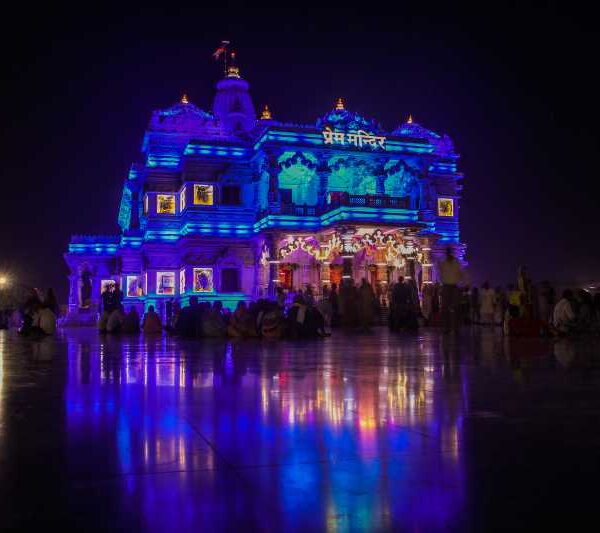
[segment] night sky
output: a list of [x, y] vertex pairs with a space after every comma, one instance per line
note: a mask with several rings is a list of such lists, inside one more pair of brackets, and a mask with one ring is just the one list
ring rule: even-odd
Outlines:
[[[595, 21], [583, 11], [522, 8], [500, 11], [497, 6], [471, 10], [440, 11], [432, 7], [428, 16], [415, 15], [398, 2], [394, 12], [366, 3], [361, 11], [348, 7], [331, 10], [307, 7], [286, 11], [231, 8], [221, 11], [145, 10], [132, 13], [101, 11], [80, 15], [33, 9], [5, 21], [2, 50], [3, 78], [2, 134], [3, 204], [0, 214], [0, 268], [23, 284], [56, 288], [63, 301], [67, 293], [67, 270], [62, 257], [71, 234], [116, 233], [121, 188], [131, 162], [138, 157], [143, 133], [152, 110], [173, 105], [185, 91], [193, 103], [209, 111], [220, 70], [210, 55], [222, 39], [230, 39], [237, 51], [243, 77], [249, 81], [257, 110], [268, 103], [276, 120], [310, 123], [333, 107], [335, 97], [344, 96], [348, 108], [378, 119], [386, 129], [393, 129], [411, 113], [418, 124], [453, 137], [465, 177], [461, 214], [462, 238], [467, 244], [472, 277], [478, 284], [488, 278], [495, 284], [513, 280], [519, 263], [527, 265], [534, 280], [587, 281], [600, 278], [597, 207], [598, 93]], [[8, 26], [21, 35], [9, 37]], [[379, 15], [367, 14], [377, 7]]]

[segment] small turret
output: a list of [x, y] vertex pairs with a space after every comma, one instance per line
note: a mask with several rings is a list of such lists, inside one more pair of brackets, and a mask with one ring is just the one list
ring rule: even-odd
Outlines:
[[241, 77], [239, 68], [236, 62], [236, 57], [235, 52], [231, 52], [231, 60], [227, 68], [226, 77], [217, 83], [217, 92], [213, 104], [213, 114], [218, 119], [221, 126], [226, 134], [239, 135], [250, 131], [256, 126], [256, 114], [252, 100], [249, 91], [249, 83]]

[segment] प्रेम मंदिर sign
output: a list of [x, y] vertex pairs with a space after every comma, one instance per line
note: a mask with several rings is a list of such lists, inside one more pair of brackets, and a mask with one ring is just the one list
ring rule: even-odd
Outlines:
[[372, 135], [363, 130], [359, 130], [354, 133], [347, 133], [335, 131], [328, 127], [325, 127], [322, 133], [324, 140], [324, 144], [329, 144], [352, 145], [356, 147], [363, 148], [363, 146], [369, 146], [373, 148], [380, 148], [385, 150], [385, 145], [386, 137]]

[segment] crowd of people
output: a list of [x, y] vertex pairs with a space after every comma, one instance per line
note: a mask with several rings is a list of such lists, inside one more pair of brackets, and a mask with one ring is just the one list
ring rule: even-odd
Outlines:
[[[544, 331], [550, 335], [600, 334], [600, 293], [593, 294], [583, 289], [576, 290], [566, 289], [562, 292], [561, 298], [557, 299], [555, 289], [550, 282], [544, 281], [539, 284], [533, 283], [524, 267], [519, 267], [516, 283], [508, 284], [505, 289], [501, 286], [492, 287], [487, 280], [481, 287], [462, 285], [464, 277], [460, 264], [449, 248], [446, 258], [439, 266], [441, 281], [441, 301], [442, 321], [446, 331], [456, 330], [460, 324], [478, 324], [490, 326], [502, 326], [505, 333], [509, 334], [511, 321], [521, 319], [541, 324]], [[428, 306], [426, 300], [433, 298], [436, 302], [440, 285], [433, 285], [423, 292], [423, 307], [435, 307], [435, 304]]]
[[[504, 333], [510, 334], [510, 324], [517, 320], [532, 321], [543, 325], [543, 332], [557, 335], [600, 334], [600, 293], [593, 295], [584, 290], [565, 290], [557, 299], [555, 288], [547, 281], [534, 285], [524, 268], [519, 268], [516, 284], [492, 287], [487, 280], [480, 288], [464, 284], [464, 273], [459, 262], [448, 248], [445, 260], [438, 264], [440, 282], [422, 284], [420, 297], [415, 280], [401, 278], [388, 286], [374, 288], [364, 277], [358, 285], [351, 279], [344, 279], [339, 288], [335, 283], [324, 287], [318, 297], [311, 286], [291, 293], [278, 288], [274, 299], [261, 299], [249, 302], [240, 301], [234, 311], [225, 308], [220, 301], [209, 302], [190, 297], [188, 306], [181, 308], [177, 302], [166, 302], [165, 325], [151, 304], [141, 318], [133, 304], [126, 312], [122, 290], [115, 284], [108, 284], [102, 292], [98, 327], [101, 332], [132, 334], [142, 331], [146, 334], [160, 334], [163, 330], [184, 337], [283, 338], [312, 338], [329, 336], [333, 327], [346, 331], [369, 332], [372, 326], [386, 321], [391, 331], [415, 330], [422, 325], [441, 325], [445, 332], [457, 331], [461, 325], [503, 326]], [[20, 309], [1, 313], [0, 327], [17, 327], [22, 335], [36, 337], [55, 334], [59, 309], [54, 291], [50, 288], [44, 296], [32, 288]]]
[[45, 295], [33, 287], [27, 294], [21, 306], [13, 309], [11, 308], [3, 310], [0, 314], [0, 329], [16, 329], [22, 335], [28, 337], [37, 338], [52, 335], [56, 332], [57, 324], [57, 319], [59, 315], [59, 306], [54, 292], [52, 288], [48, 289]]

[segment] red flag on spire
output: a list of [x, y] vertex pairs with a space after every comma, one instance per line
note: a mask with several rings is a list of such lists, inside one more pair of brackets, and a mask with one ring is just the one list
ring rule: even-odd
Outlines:
[[213, 54], [214, 59], [217, 60], [224, 54], [226, 53], [227, 47], [230, 43], [229, 41], [221, 41], [221, 44], [216, 50]]

